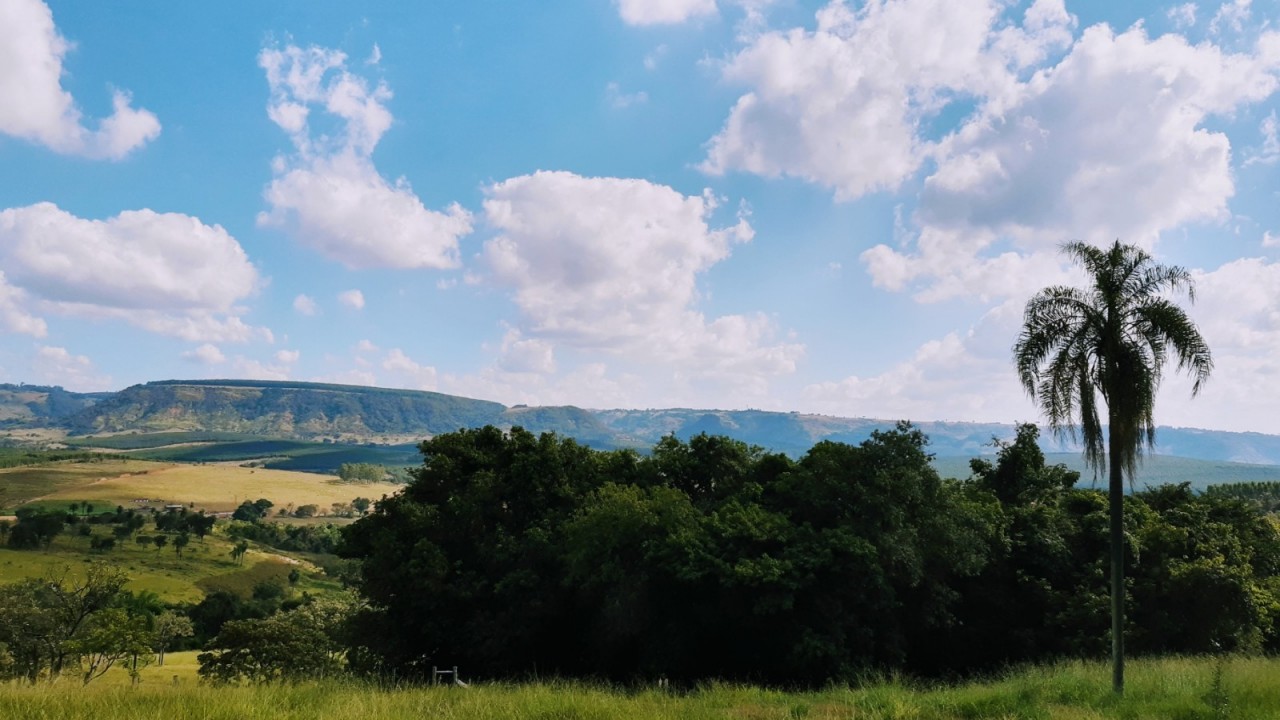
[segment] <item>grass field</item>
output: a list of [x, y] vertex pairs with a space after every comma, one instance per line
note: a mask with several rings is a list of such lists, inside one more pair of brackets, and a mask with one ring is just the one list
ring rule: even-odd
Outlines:
[[1122, 718], [1129, 720], [1259, 719], [1280, 717], [1280, 659], [1230, 659], [1225, 662], [1221, 685], [1215, 692], [1215, 660], [1181, 658], [1133, 661], [1127, 693], [1121, 700], [1110, 693], [1108, 668], [1100, 663], [1070, 663], [1021, 670], [992, 681], [933, 687], [887, 682], [801, 693], [712, 684], [687, 693], [642, 689], [615, 689], [573, 683], [475, 684], [466, 689], [449, 687], [390, 689], [349, 681], [314, 682], [299, 685], [217, 688], [196, 683], [194, 653], [172, 653], [163, 667], [147, 667], [137, 688], [131, 688], [125, 671], [117, 669], [85, 688], [69, 677], [53, 685], [0, 685], [0, 718], [66, 718], [70, 720], [172, 720], [179, 718], [299, 720], [321, 717], [331, 720], [375, 720], [402, 718], [581, 720], [649, 719], [785, 720], [790, 718], [892, 720], [1032, 719], [1059, 720]]
[[154, 465], [132, 460], [112, 458], [89, 462], [62, 462], [43, 465], [0, 469], [0, 508], [11, 509], [22, 504], [50, 494], [86, 486], [100, 479], [139, 472]]
[[332, 474], [344, 463], [371, 463], [396, 468], [418, 465], [422, 461], [416, 443], [419, 439], [398, 445], [331, 443], [263, 437], [239, 433], [193, 431], [118, 435], [99, 437], [68, 438], [63, 442], [73, 448], [127, 453], [138, 459], [193, 463], [261, 460], [264, 466], [279, 469]]
[[[198, 602], [206, 592], [217, 589], [226, 590], [248, 597], [257, 582], [267, 581], [286, 586], [288, 573], [296, 566], [303, 571], [296, 589], [317, 595], [338, 590], [338, 582], [324, 576], [311, 562], [293, 560], [288, 553], [251, 549], [240, 564], [231, 559], [232, 542], [216, 534], [208, 536], [202, 541], [193, 539], [180, 558], [171, 546], [157, 550], [153, 545], [141, 546], [129, 539], [106, 553], [88, 550], [89, 539], [65, 534], [56, 538], [49, 550], [13, 550], [0, 547], [0, 583], [64, 573], [81, 576], [91, 561], [105, 561], [122, 570], [130, 577], [129, 590], [154, 592], [167, 602]], [[143, 535], [155, 534], [144, 530]]]
[[375, 499], [397, 492], [401, 487], [390, 483], [344, 484], [331, 477], [309, 473], [223, 465], [193, 465], [132, 460], [113, 460], [85, 463], [66, 463], [0, 470], [0, 503], [9, 508], [25, 502], [64, 503], [87, 501], [103, 507], [140, 507], [134, 501], [138, 499], [153, 500], [149, 505], [182, 504], [211, 512], [230, 511], [246, 499], [266, 498], [279, 507], [315, 504], [326, 512], [334, 502], [346, 503], [359, 496]]

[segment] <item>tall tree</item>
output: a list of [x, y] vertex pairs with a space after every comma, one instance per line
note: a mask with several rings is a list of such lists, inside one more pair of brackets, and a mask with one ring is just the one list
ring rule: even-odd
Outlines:
[[[1022, 331], [1012, 351], [1023, 388], [1039, 403], [1056, 435], [1076, 438], [1078, 421], [1086, 462], [1096, 470], [1109, 470], [1113, 690], [1124, 692], [1124, 644], [1123, 489], [1125, 474], [1131, 478], [1144, 448], [1155, 441], [1154, 400], [1168, 353], [1175, 355], [1178, 368], [1193, 377], [1193, 395], [1197, 394], [1213, 368], [1210, 350], [1193, 322], [1166, 294], [1184, 292], [1194, 302], [1194, 284], [1187, 269], [1159, 264], [1144, 250], [1117, 242], [1105, 249], [1078, 242], [1065, 244], [1062, 251], [1086, 270], [1091, 281], [1087, 289], [1055, 285], [1039, 292], [1026, 306]], [[1108, 413], [1105, 440], [1099, 410], [1099, 393]]]

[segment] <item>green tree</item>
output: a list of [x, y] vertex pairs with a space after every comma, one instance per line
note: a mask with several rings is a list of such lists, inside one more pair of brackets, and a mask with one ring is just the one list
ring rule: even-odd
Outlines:
[[[1190, 273], [1181, 267], [1160, 265], [1144, 250], [1117, 242], [1105, 250], [1077, 241], [1063, 246], [1064, 253], [1083, 266], [1090, 278], [1089, 289], [1061, 286], [1047, 287], [1028, 301], [1021, 333], [1012, 351], [1022, 386], [1039, 404], [1056, 435], [1075, 437], [1078, 422], [1086, 461], [1096, 471], [1109, 469], [1108, 493], [1110, 529], [1113, 691], [1124, 692], [1124, 552], [1123, 497], [1125, 473], [1132, 477], [1144, 447], [1155, 444], [1154, 401], [1167, 355], [1172, 352], [1180, 369], [1192, 375], [1196, 395], [1212, 369], [1211, 352], [1195, 325], [1181, 308], [1165, 297], [1165, 293], [1184, 291], [1194, 300], [1194, 286]], [[1098, 397], [1106, 406], [1105, 439]]]
[[126, 658], [133, 659], [129, 666], [130, 674], [136, 682], [140, 659], [143, 665], [150, 659], [151, 645], [151, 634], [147, 627], [146, 616], [132, 615], [120, 608], [108, 608], [93, 615], [86, 624], [83, 633], [65, 643], [69, 651], [81, 658], [82, 683], [86, 685], [109, 670], [117, 662]]
[[164, 546], [168, 544], [168, 537], [164, 535], [157, 535], [152, 538], [152, 541], [156, 548], [158, 553]]
[[234, 545], [231, 554], [232, 558], [238, 563], [243, 562], [243, 558], [249, 548], [249, 543], [243, 540]]
[[211, 651], [198, 654], [199, 676], [216, 683], [292, 681], [310, 679], [334, 673], [341, 669], [341, 647], [333, 641], [318, 617], [299, 608], [262, 619], [232, 620], [225, 623], [217, 636], [210, 644]]
[[190, 543], [190, 535], [186, 532], [182, 532], [175, 537], [173, 543], [176, 554], [181, 557], [183, 551]]
[[194, 629], [191, 619], [185, 615], [166, 610], [157, 616], [153, 625], [151, 639], [151, 650], [156, 653], [159, 667], [164, 665], [164, 655], [178, 637], [189, 637], [193, 635]]

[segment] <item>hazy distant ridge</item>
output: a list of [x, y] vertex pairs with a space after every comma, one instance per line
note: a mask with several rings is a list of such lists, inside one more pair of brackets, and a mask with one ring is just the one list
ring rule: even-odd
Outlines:
[[[186, 431], [237, 432], [273, 437], [313, 440], [327, 438], [349, 441], [407, 441], [467, 427], [520, 425], [535, 432], [554, 431], [597, 447], [648, 447], [669, 433], [685, 439], [701, 432], [726, 435], [773, 450], [798, 455], [823, 439], [857, 444], [876, 430], [891, 428], [895, 420], [855, 418], [755, 410], [735, 411], [678, 408], [641, 410], [514, 406], [432, 392], [304, 382], [236, 380], [166, 380], [132, 386], [116, 393], [72, 393], [57, 387], [0, 385], [0, 428], [59, 426], [74, 434]], [[1204, 460], [1280, 465], [1280, 436], [1162, 427], [1158, 431], [1156, 453]], [[1012, 424], [941, 422], [914, 419], [931, 438], [931, 451], [941, 457], [991, 454], [991, 437], [1012, 438]], [[1045, 436], [1043, 444], [1048, 452], [1071, 452], [1078, 449]]]

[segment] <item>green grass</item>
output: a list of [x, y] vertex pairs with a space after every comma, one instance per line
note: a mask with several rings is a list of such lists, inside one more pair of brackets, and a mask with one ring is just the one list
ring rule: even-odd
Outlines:
[[126, 473], [140, 472], [150, 465], [146, 463], [123, 459], [100, 457], [90, 462], [61, 462], [35, 466], [27, 466], [0, 470], [0, 508], [10, 509], [46, 495], [87, 486], [102, 478], [116, 476]]
[[136, 433], [95, 437], [91, 436], [85, 437], [65, 438], [64, 444], [77, 447], [122, 450], [133, 450], [148, 449], [190, 443], [220, 443], [250, 440], [263, 440], [260, 436], [241, 433], [192, 431], [186, 432]]
[[[228, 590], [247, 598], [257, 582], [270, 581], [287, 587], [287, 576], [294, 565], [283, 559], [291, 554], [267, 549], [251, 549], [242, 563], [233, 562], [230, 554], [233, 543], [218, 534], [207, 536], [203, 542], [194, 538], [180, 558], [170, 544], [159, 551], [152, 545], [140, 546], [130, 538], [108, 552], [91, 552], [88, 538], [64, 534], [57, 537], [49, 550], [16, 550], [0, 547], [0, 584], [69, 571], [73, 574], [83, 573], [91, 561], [105, 561], [122, 570], [131, 578], [126, 589], [154, 592], [167, 602], [197, 602], [209, 591], [216, 589]], [[323, 574], [308, 561], [298, 565], [302, 576], [295, 589], [321, 595], [340, 590], [339, 583]], [[157, 533], [149, 527], [140, 534], [151, 536]], [[106, 535], [106, 530], [100, 527], [95, 532]]]
[[1132, 661], [1126, 695], [1118, 699], [1110, 692], [1108, 667], [1101, 663], [1070, 663], [1019, 670], [999, 679], [952, 686], [918, 686], [892, 681], [812, 692], [791, 692], [713, 683], [684, 694], [648, 688], [619, 689], [578, 683], [476, 684], [469, 688], [437, 687], [386, 688], [344, 679], [283, 686], [209, 687], [195, 682], [193, 653], [173, 653], [164, 668], [146, 668], [141, 685], [131, 689], [122, 670], [114, 670], [85, 689], [69, 677], [53, 685], [0, 685], [0, 718], [66, 718], [70, 720], [168, 720], [197, 717], [218, 720], [298, 720], [322, 717], [331, 720], [375, 720], [401, 718], [573, 720], [662, 719], [789, 720], [795, 718], [889, 720], [963, 720], [980, 718], [1046, 720], [1121, 718], [1128, 720], [1264, 719], [1280, 717], [1280, 659], [1228, 659], [1223, 676], [1225, 706], [1207, 701], [1213, 682], [1214, 659], [1172, 658]]

